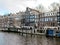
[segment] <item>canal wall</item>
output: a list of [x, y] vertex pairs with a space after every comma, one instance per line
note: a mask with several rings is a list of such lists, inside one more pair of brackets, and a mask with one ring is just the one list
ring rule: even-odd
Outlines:
[[12, 28], [8, 29], [10, 28], [3, 28], [1, 29], [0, 30], [0, 31], [9, 32], [19, 33], [26, 34], [37, 35], [45, 35], [45, 33], [39, 33], [38, 34], [37, 29], [26, 29], [14, 28], [16, 29]]

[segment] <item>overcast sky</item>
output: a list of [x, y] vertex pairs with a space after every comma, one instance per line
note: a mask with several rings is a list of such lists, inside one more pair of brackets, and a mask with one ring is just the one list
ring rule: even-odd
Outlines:
[[48, 8], [49, 5], [54, 2], [58, 2], [58, 4], [60, 0], [0, 0], [0, 14], [1, 14], [14, 13], [15, 13], [19, 11], [25, 11], [26, 7], [34, 8], [40, 4], [41, 4], [46, 8]]

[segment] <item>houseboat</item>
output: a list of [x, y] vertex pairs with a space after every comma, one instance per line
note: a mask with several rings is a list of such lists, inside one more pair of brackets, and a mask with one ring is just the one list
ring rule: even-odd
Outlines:
[[49, 27], [44, 27], [44, 28], [46, 32], [46, 36], [47, 36], [50, 37], [48, 36], [53, 37], [60, 37], [60, 30], [59, 32], [58, 27], [51, 27], [47, 26]]

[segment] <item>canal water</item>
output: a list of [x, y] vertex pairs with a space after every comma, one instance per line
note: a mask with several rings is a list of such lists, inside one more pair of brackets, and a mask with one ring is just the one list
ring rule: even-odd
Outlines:
[[10, 33], [4, 32], [0, 32], [0, 45], [60, 45], [60, 38], [52, 38], [50, 37], [48, 38], [44, 36], [36, 35], [30, 36], [32, 35], [25, 35], [24, 33], [23, 37], [21, 34], [15, 33]]

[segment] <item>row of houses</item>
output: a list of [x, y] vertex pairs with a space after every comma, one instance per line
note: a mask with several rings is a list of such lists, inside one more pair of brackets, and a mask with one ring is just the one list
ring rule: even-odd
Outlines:
[[22, 16], [23, 12], [18, 12], [20, 13], [13, 14], [9, 14], [2, 16], [0, 16], [0, 27], [20, 27], [21, 21], [21, 14]]
[[60, 30], [60, 6], [59, 9], [55, 11], [45, 12], [40, 12], [34, 9], [32, 9], [28, 7], [27, 6], [25, 13], [26, 14], [21, 16], [23, 17], [22, 23], [23, 25], [28, 26], [33, 26], [39, 29], [43, 30], [45, 26], [46, 28], [49, 27], [57, 27], [56, 31], [57, 30]]
[[[19, 12], [15, 14], [9, 14], [4, 16], [0, 16], [0, 27], [14, 27], [27, 26], [32, 26], [36, 28], [43, 29], [43, 27], [50, 27], [48, 26], [52, 27], [59, 27], [60, 25], [60, 8], [59, 6], [59, 10], [48, 12], [40, 12], [34, 9], [32, 9], [28, 7], [27, 7], [25, 12]], [[58, 29], [59, 29], [60, 28], [58, 28]]]

